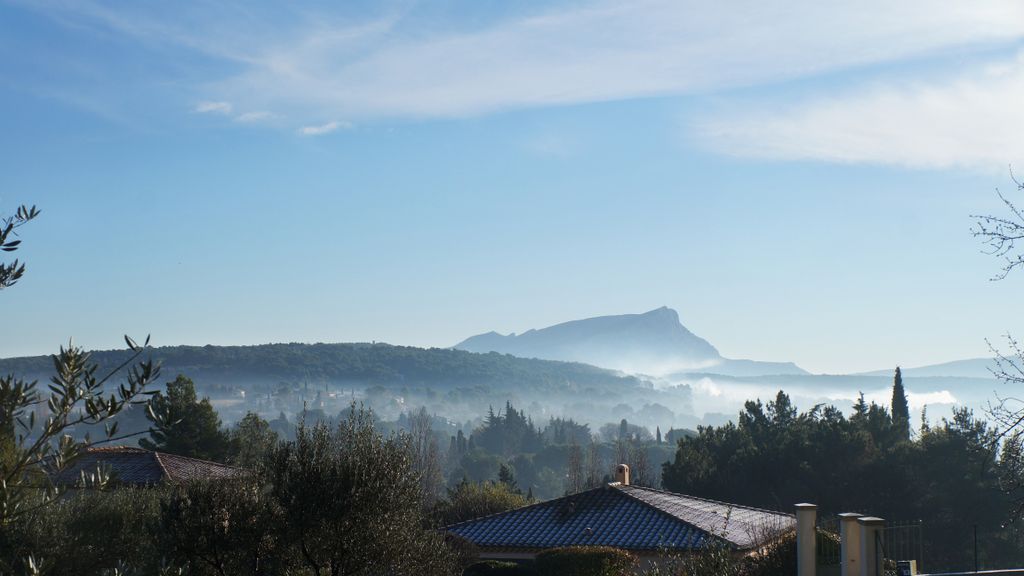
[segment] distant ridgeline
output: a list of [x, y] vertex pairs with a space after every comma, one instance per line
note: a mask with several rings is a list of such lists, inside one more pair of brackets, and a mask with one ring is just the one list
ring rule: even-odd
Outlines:
[[[358, 385], [454, 387], [479, 386], [498, 388], [512, 386], [525, 391], [567, 392], [581, 388], [623, 392], [632, 388], [647, 388], [651, 385], [642, 379], [579, 363], [519, 358], [498, 353], [478, 354], [452, 349], [430, 349], [382, 344], [305, 344], [292, 343], [248, 346], [175, 346], [155, 348], [150, 353], [151, 359], [161, 362], [164, 379], [173, 379], [177, 373], [183, 373], [205, 386], [226, 387], [244, 383], [248, 387], [270, 387], [282, 382], [292, 383]], [[46, 381], [52, 374], [52, 360], [47, 356], [0, 359], [0, 374], [10, 374]], [[93, 359], [103, 368], [115, 367], [130, 355], [126, 350], [93, 351]]]

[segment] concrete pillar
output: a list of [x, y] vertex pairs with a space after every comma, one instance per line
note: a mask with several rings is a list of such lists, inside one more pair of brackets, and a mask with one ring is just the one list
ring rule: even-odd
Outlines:
[[796, 504], [797, 534], [798, 566], [797, 576], [815, 576], [816, 568], [816, 512], [817, 506], [813, 504], [802, 503]]
[[860, 528], [856, 520], [863, 515], [855, 513], [843, 513], [838, 515], [840, 520], [841, 560], [841, 567], [840, 576], [860, 576]]
[[860, 576], [882, 576], [881, 557], [877, 542], [884, 527], [884, 520], [876, 517], [863, 517], [856, 519], [859, 525], [860, 553]]

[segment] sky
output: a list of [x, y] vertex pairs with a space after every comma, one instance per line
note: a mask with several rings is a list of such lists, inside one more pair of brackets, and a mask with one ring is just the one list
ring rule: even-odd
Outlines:
[[0, 357], [52, 353], [70, 338], [88, 348], [118, 348], [124, 333], [161, 345], [371, 341], [444, 348], [482, 331], [517, 332], [579, 318], [673, 307], [690, 330], [710, 341], [727, 357], [794, 362], [813, 372], [837, 373], [921, 365], [990, 354], [986, 342], [1023, 328], [1014, 304], [1024, 278], [990, 281], [1001, 265], [970, 235], [971, 214], [1000, 212], [997, 189], [1015, 197], [1009, 166], [1024, 164], [1024, 9], [1020, 1], [863, 0], [556, 2], [473, 0], [269, 3], [0, 0], [0, 215], [34, 203], [43, 214], [20, 231], [23, 248], [13, 255], [28, 263], [27, 274], [0, 299]]

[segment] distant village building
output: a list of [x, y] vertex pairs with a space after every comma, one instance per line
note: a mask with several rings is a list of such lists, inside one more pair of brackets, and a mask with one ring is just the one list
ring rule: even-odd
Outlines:
[[196, 480], [213, 480], [228, 479], [244, 473], [244, 469], [223, 464], [171, 454], [156, 452], [137, 447], [123, 446], [87, 448], [74, 460], [72, 464], [55, 477], [55, 483], [63, 485], [74, 485], [80, 482], [83, 473], [87, 475], [95, 473], [101, 467], [109, 471], [111, 484], [129, 486], [151, 486], [163, 483], [175, 483]]
[[756, 550], [771, 540], [796, 530], [795, 515], [693, 497], [629, 484], [628, 466], [618, 465], [616, 472], [617, 481], [594, 489], [505, 512], [463, 522], [446, 527], [446, 531], [471, 543], [479, 549], [481, 559], [530, 560], [545, 549], [572, 546], [609, 546], [633, 552], [642, 560], [651, 560], [669, 554], [694, 551], [721, 544], [738, 552]]

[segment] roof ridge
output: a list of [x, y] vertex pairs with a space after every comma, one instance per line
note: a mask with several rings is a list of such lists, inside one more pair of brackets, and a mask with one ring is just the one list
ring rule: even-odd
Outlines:
[[154, 454], [159, 454], [164, 456], [168, 456], [172, 458], [178, 458], [200, 463], [209, 464], [217, 466], [239, 470], [245, 470], [245, 468], [241, 467], [209, 460], [176, 454], [153, 451]]
[[165, 465], [160, 457], [160, 453], [155, 451], [151, 451], [163, 474], [165, 478], [169, 479], [173, 479], [169, 471]]
[[91, 445], [84, 448], [84, 453], [110, 451], [125, 451], [146, 452], [150, 451], [140, 447], [127, 445], [121, 445], [101, 446]]
[[668, 491], [649, 487], [630, 485], [621, 486], [620, 484], [619, 488], [623, 487], [642, 490], [675, 496], [689, 498], [700, 501], [722, 505], [731, 508], [739, 508], [758, 512], [789, 516], [795, 518], [795, 513], [788, 513], [779, 511], [739, 504], [731, 503], [713, 499]]
[[[724, 536], [702, 527], [690, 521], [680, 518], [669, 512], [631, 494], [622, 488], [644, 488], [639, 486], [625, 485], [618, 483], [610, 483], [607, 487], [615, 489], [624, 496], [665, 516], [676, 522], [679, 522], [689, 526], [711, 538], [717, 539], [735, 547], [738, 547], [736, 543]], [[654, 489], [649, 489], [652, 491], [677, 496], [685, 496], [680, 494]]]

